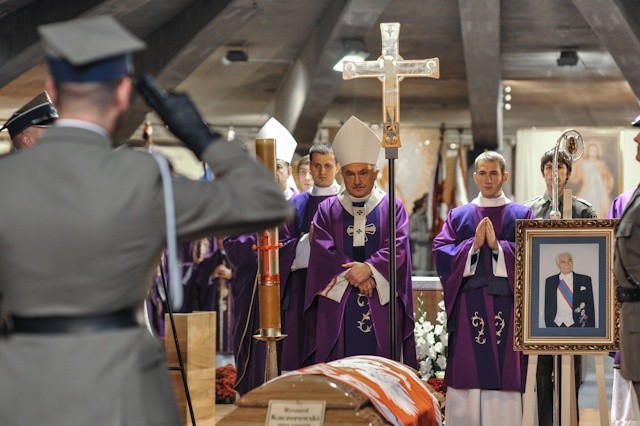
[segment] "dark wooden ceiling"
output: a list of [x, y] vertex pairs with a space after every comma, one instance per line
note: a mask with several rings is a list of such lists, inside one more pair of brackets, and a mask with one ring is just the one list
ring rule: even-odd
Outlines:
[[[313, 141], [320, 128], [338, 125], [352, 115], [375, 124], [381, 120], [381, 84], [375, 79], [342, 80], [341, 74], [331, 69], [343, 50], [344, 40], [361, 38], [374, 60], [381, 54], [380, 22], [400, 22], [400, 54], [406, 59], [440, 58], [440, 80], [409, 78], [401, 83], [401, 125], [463, 129], [477, 149], [498, 149], [504, 139], [513, 137], [518, 129], [535, 127], [624, 126], [640, 111], [637, 98], [640, 93], [640, 16], [634, 0], [307, 0], [0, 0], [0, 119], [4, 119], [42, 89], [46, 70], [35, 27], [43, 23], [69, 19], [80, 15], [111, 14], [149, 45], [147, 50], [135, 57], [136, 69], [154, 73], [166, 87], [187, 91], [192, 95], [208, 122], [223, 131], [232, 126], [239, 137], [253, 138], [260, 127], [273, 115], [289, 129], [298, 141], [298, 152], [303, 154]], [[156, 119], [137, 98], [118, 140], [135, 137], [144, 118]], [[564, 49], [576, 49], [579, 60], [575, 66], [558, 66], [556, 61]], [[243, 49], [248, 61], [223, 64], [223, 59], [229, 49]], [[512, 88], [511, 110], [502, 109], [504, 85]], [[170, 140], [170, 136], [158, 131], [156, 138]]]

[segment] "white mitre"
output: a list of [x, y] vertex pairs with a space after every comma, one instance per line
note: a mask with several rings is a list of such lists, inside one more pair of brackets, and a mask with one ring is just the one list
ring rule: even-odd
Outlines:
[[282, 124], [272, 117], [267, 122], [258, 133], [257, 138], [271, 138], [276, 140], [276, 159], [285, 161], [289, 164], [291, 164], [297, 143], [291, 134]]
[[381, 148], [381, 139], [372, 131], [370, 127], [352, 115], [343, 125], [335, 136], [332, 146], [337, 161], [342, 167], [352, 163], [364, 163], [376, 165], [378, 161], [379, 155]]

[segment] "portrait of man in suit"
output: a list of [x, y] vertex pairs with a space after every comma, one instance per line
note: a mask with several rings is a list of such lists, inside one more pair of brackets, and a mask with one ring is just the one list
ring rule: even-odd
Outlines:
[[573, 261], [572, 254], [568, 252], [561, 252], [556, 257], [556, 264], [560, 273], [547, 277], [545, 284], [545, 305], [544, 310], [546, 327], [595, 327], [595, 312], [593, 290], [591, 277], [573, 272]]

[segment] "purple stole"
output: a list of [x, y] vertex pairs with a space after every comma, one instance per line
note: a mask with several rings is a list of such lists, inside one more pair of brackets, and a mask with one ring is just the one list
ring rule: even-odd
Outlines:
[[[305, 320], [313, 331], [307, 351], [305, 363], [325, 362], [345, 357], [347, 353], [363, 353], [357, 346], [358, 339], [354, 338], [370, 327], [372, 333], [362, 337], [375, 337], [375, 355], [390, 357], [389, 305], [380, 305], [378, 290], [367, 300], [371, 318], [365, 321], [360, 314], [361, 326], [356, 323], [345, 328], [345, 318], [350, 317], [345, 312], [361, 309], [355, 288], [349, 285], [339, 303], [319, 295], [331, 281], [345, 270], [341, 265], [353, 260], [353, 239], [348, 231], [349, 225], [353, 225], [353, 216], [345, 210], [337, 197], [327, 200], [320, 204], [314, 219], [314, 237], [312, 241], [305, 300]], [[397, 328], [399, 335], [397, 353], [403, 355], [403, 360], [408, 366], [417, 367], [415, 347], [410, 257], [408, 235], [408, 217], [400, 200], [396, 198], [397, 237], [396, 241], [397, 297], [390, 300], [397, 302]], [[364, 257], [367, 263], [371, 264], [388, 280], [389, 271], [388, 228], [388, 195], [384, 194], [383, 198], [373, 210], [367, 213], [366, 225], [374, 224], [376, 230], [374, 234], [367, 234]]]
[[[441, 232], [433, 241], [433, 253], [436, 267], [443, 286], [445, 304], [448, 320], [449, 341], [445, 379], [446, 384], [455, 388], [506, 390], [524, 392], [526, 369], [526, 359], [521, 352], [513, 351], [513, 298], [515, 263], [515, 228], [517, 219], [534, 219], [532, 210], [517, 203], [509, 203], [498, 207], [481, 207], [472, 203], [453, 209], [450, 213]], [[472, 245], [477, 225], [484, 216], [490, 217], [504, 255], [509, 278], [495, 277], [493, 273], [491, 249], [485, 244], [479, 251], [475, 275], [463, 277], [467, 257]]]

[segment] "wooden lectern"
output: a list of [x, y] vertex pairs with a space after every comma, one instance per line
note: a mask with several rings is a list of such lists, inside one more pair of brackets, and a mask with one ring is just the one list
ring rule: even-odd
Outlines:
[[[177, 335], [186, 374], [196, 422], [204, 419], [211, 418], [215, 415], [216, 345], [216, 311], [210, 312], [174, 313], [174, 318]], [[177, 403], [183, 419], [183, 424], [192, 424], [188, 408], [175, 345], [168, 315], [165, 314], [165, 344], [167, 363], [171, 370], [170, 374]]]

